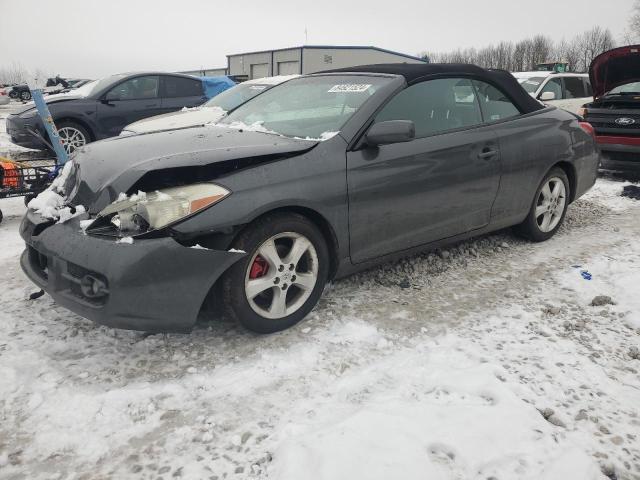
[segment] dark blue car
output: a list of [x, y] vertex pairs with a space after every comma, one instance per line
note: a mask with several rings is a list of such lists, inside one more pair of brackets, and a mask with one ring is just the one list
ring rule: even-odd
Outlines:
[[[152, 72], [113, 75], [87, 84], [68, 93], [46, 97], [47, 104], [66, 149], [69, 153], [89, 142], [119, 135], [124, 126], [141, 119], [190, 107], [201, 105], [216, 93], [235, 84], [226, 77], [221, 77], [217, 90], [211, 81], [187, 75]], [[46, 149], [46, 133], [33, 103], [28, 103], [20, 110], [7, 118], [7, 131], [13, 143], [27, 148]]]

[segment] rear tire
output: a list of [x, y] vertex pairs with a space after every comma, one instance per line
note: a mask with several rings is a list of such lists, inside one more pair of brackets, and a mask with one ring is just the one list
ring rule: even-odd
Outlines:
[[20, 97], [23, 101], [27, 101], [31, 100], [32, 96], [30, 92], [31, 91], [24, 91], [20, 93]]
[[535, 242], [546, 241], [554, 235], [563, 223], [570, 198], [570, 188], [567, 174], [560, 168], [553, 168], [545, 177], [536, 191], [529, 214], [523, 223], [514, 228], [517, 233]]
[[275, 213], [264, 216], [247, 227], [233, 243], [233, 248], [245, 251], [247, 255], [231, 267], [225, 274], [222, 281], [225, 312], [248, 329], [258, 333], [272, 333], [289, 328], [303, 319], [317, 303], [322, 293], [329, 274], [329, 253], [324, 237], [318, 228], [304, 216], [292, 213]]

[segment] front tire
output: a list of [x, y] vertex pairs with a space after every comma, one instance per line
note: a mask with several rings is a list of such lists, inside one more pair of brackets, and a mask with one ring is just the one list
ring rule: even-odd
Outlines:
[[536, 191], [529, 214], [523, 223], [516, 227], [516, 231], [523, 236], [533, 241], [538, 242], [546, 241], [554, 235], [563, 223], [570, 198], [570, 187], [566, 173], [561, 168], [553, 168], [545, 177]]
[[58, 133], [67, 154], [70, 154], [83, 146], [91, 142], [91, 137], [89, 132], [80, 124], [70, 121], [64, 121], [57, 124]]
[[301, 321], [312, 309], [320, 298], [329, 274], [329, 253], [323, 235], [313, 223], [303, 216], [291, 213], [276, 213], [266, 215], [247, 227], [234, 242], [233, 248], [244, 251], [248, 254], [226, 272], [223, 281], [223, 292], [225, 308], [228, 314], [249, 330], [259, 333], [272, 333], [286, 329]]

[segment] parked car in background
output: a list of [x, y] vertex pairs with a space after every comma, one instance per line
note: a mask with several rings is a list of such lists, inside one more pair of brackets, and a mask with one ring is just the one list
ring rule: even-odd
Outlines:
[[299, 75], [280, 76], [268, 77], [246, 81], [235, 86], [214, 97], [203, 105], [195, 109], [185, 110], [144, 119], [124, 127], [121, 135], [137, 134], [179, 128], [183, 128], [202, 125], [217, 121], [223, 117], [225, 113], [234, 109], [254, 97], [275, 86], [299, 76]]
[[524, 89], [534, 97], [543, 103], [556, 106], [572, 112], [577, 113], [584, 104], [593, 100], [593, 93], [588, 74], [568, 73], [556, 73], [552, 71], [533, 71], [531, 72], [517, 72], [513, 74]]
[[46, 85], [43, 89], [43, 93], [50, 94], [60, 93], [69, 91], [79, 87], [85, 84], [90, 82], [92, 80], [86, 79], [70, 79], [62, 78], [58, 76], [58, 77], [48, 79]]
[[602, 54], [594, 59], [590, 66], [590, 76], [594, 89], [595, 100], [585, 105], [580, 114], [593, 125], [602, 156], [601, 161], [603, 168], [614, 170], [633, 170], [640, 171], [640, 44], [616, 48]]
[[9, 103], [10, 103], [10, 98], [9, 96], [6, 88], [0, 88], [0, 105], [5, 105]]
[[548, 240], [561, 227], [568, 205], [595, 184], [598, 155], [591, 128], [568, 111], [544, 106], [529, 96], [509, 73], [465, 65], [390, 64], [355, 67], [299, 77], [274, 87], [232, 110], [216, 125], [113, 138], [83, 148], [65, 168], [56, 188], [79, 215], [62, 224], [37, 213], [38, 205], [47, 210], [46, 197], [34, 199], [20, 229], [27, 246], [20, 263], [27, 276], [62, 305], [87, 318], [114, 327], [151, 331], [190, 330], [207, 298], [219, 299], [230, 316], [252, 331], [266, 333], [286, 329], [304, 318], [319, 300], [327, 281], [393, 258], [514, 225], [521, 234], [534, 241]]
[[10, 98], [24, 100], [22, 101], [27, 101], [31, 100], [31, 93], [29, 87], [25, 83], [20, 85], [14, 85], [9, 92]]
[[[45, 98], [66, 150], [70, 152], [90, 142], [119, 135], [124, 126], [140, 119], [189, 107], [199, 106], [208, 100], [204, 81], [200, 78], [187, 75], [156, 72], [111, 75], [98, 81], [90, 82], [81, 87], [62, 94], [52, 95]], [[41, 139], [47, 137], [44, 128], [33, 103], [29, 103], [6, 119], [7, 131], [14, 143], [20, 146], [37, 149], [45, 149], [48, 145]], [[235, 83], [229, 81], [228, 88]]]

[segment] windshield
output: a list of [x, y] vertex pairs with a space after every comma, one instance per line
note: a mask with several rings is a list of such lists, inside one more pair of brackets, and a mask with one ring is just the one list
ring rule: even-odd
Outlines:
[[531, 77], [529, 78], [517, 78], [518, 81], [523, 88], [529, 93], [535, 93], [543, 81], [544, 81], [545, 77]]
[[125, 74], [116, 74], [99, 80], [94, 80], [79, 88], [74, 91], [74, 95], [80, 93], [84, 96], [88, 96], [93, 93], [96, 93], [116, 83], [129, 75]]
[[230, 111], [271, 87], [270, 85], [250, 84], [239, 84], [215, 96], [203, 105], [205, 107], [218, 107], [225, 111]]
[[99, 81], [95, 80], [87, 83], [69, 92], [75, 96], [75, 95], [79, 95], [85, 97], [87, 97], [93, 90], [99, 82]]
[[614, 94], [635, 94], [640, 93], [640, 82], [633, 82], [623, 85], [619, 86], [613, 89], [608, 93], [609, 95]]
[[345, 75], [330, 75], [295, 79], [277, 86], [239, 107], [219, 123], [245, 125], [290, 137], [313, 138], [324, 138], [323, 134], [338, 132], [350, 117], [382, 86], [390, 82], [391, 78]]

